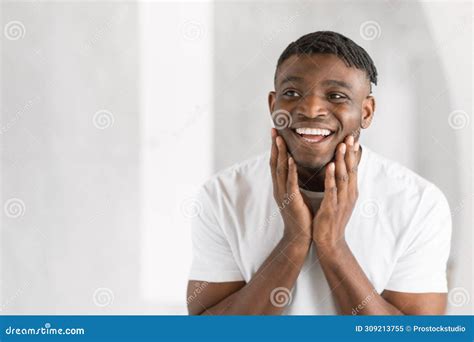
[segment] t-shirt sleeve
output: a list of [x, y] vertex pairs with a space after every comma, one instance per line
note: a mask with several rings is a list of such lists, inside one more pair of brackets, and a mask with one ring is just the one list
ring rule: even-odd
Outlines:
[[197, 280], [211, 282], [221, 282], [240, 281], [244, 280], [240, 270], [236, 262], [228, 241], [218, 221], [214, 212], [213, 202], [211, 201], [204, 188], [202, 188], [197, 197], [200, 207], [199, 214], [192, 218], [191, 224], [192, 248], [192, 254], [193, 258], [189, 278], [191, 280]]
[[443, 193], [432, 184], [425, 192], [410, 226], [407, 236], [407, 242], [404, 246], [404, 251], [398, 259], [385, 289], [399, 292], [416, 293], [443, 293], [448, 291], [446, 269], [450, 251], [452, 226], [449, 205]]

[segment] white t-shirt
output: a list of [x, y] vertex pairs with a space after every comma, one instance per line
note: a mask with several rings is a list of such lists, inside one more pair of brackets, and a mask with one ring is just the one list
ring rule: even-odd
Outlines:
[[[358, 171], [358, 182], [359, 196], [351, 217], [346, 227], [346, 241], [359, 264], [378, 293], [387, 290], [412, 293], [447, 292], [446, 266], [450, 250], [451, 228], [451, 216], [449, 206], [442, 192], [434, 185], [408, 169], [375, 153], [363, 145]], [[203, 185], [198, 196], [202, 209], [192, 222], [193, 260], [189, 279], [211, 282], [249, 281], [278, 243], [283, 233], [283, 221], [273, 196], [268, 153], [233, 166], [217, 174]], [[285, 309], [284, 314], [305, 315], [338, 314], [329, 286], [312, 246], [292, 291], [292, 301]]]

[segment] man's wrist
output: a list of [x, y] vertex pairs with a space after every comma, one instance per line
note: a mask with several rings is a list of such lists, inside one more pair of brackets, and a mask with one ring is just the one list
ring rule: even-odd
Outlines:
[[340, 261], [342, 262], [349, 253], [351, 253], [350, 249], [345, 239], [341, 239], [335, 242], [327, 243], [318, 243], [314, 242], [315, 244], [316, 255], [321, 262], [323, 261], [336, 262]]
[[291, 253], [298, 255], [302, 255], [306, 256], [309, 250], [312, 241], [311, 238], [302, 234], [296, 236], [292, 236], [284, 234], [281, 240], [282, 245], [284, 250]]

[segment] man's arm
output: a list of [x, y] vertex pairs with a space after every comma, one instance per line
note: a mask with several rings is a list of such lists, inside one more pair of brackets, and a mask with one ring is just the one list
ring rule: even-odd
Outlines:
[[[190, 314], [195, 315], [279, 315], [289, 302], [283, 297], [288, 296], [299, 274], [309, 249], [309, 244], [305, 241], [287, 241], [284, 237], [248, 283], [242, 282], [214, 283], [205, 286], [198, 296], [193, 300], [188, 300], [188, 309]], [[192, 298], [196, 281], [189, 281], [188, 286], [188, 298]], [[281, 301], [282, 297], [286, 303]]]
[[406, 315], [443, 315], [446, 311], [447, 293], [406, 293], [387, 290], [384, 290], [381, 295], [385, 300], [398, 308]]
[[353, 138], [349, 137], [336, 150], [336, 160], [327, 167], [325, 178], [325, 193], [323, 201], [313, 223], [313, 237], [319, 261], [342, 314], [389, 315], [401, 315], [440, 314], [444, 313], [446, 305], [446, 293], [426, 293], [414, 294], [389, 291], [384, 291], [380, 296], [376, 291], [363, 271], [346, 242], [344, 235], [345, 227], [350, 217], [358, 195], [357, 188], [357, 169], [356, 154], [359, 148], [358, 143], [354, 144]]
[[[286, 146], [282, 138], [272, 128], [272, 144], [270, 164], [273, 186], [273, 195], [279, 207], [284, 223], [283, 237], [252, 278], [245, 286], [243, 282], [214, 283], [204, 288], [194, 300], [188, 302], [188, 307], [190, 314], [245, 315], [251, 314], [260, 315], [273, 315], [280, 314], [285, 306], [285, 297], [289, 296], [307, 256], [311, 242], [312, 213], [306, 204], [299, 190], [296, 166], [294, 160], [288, 156]], [[192, 297], [195, 281], [190, 281], [188, 285], [188, 298]]]
[[318, 251], [318, 255], [321, 265], [340, 310], [342, 314], [365, 315], [436, 315], [444, 314], [446, 306], [446, 294], [442, 293], [405, 293], [385, 290], [380, 296], [372, 285], [347, 245], [345, 243], [340, 245], [335, 249], [325, 249]]

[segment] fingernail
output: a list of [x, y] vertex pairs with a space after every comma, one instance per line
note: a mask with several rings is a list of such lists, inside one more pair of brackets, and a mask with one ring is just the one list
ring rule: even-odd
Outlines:
[[342, 154], [343, 152], [343, 155], [346, 151], [346, 145], [344, 144], [342, 144], [341, 151]]
[[354, 142], [354, 138], [351, 134], [348, 138], [348, 141], [347, 141], [350, 146], [352, 146]]
[[354, 146], [354, 150], [357, 151], [359, 150], [360, 145], [358, 141], [357, 141]]
[[329, 165], [329, 171], [332, 172], [333, 172], [335, 168], [335, 165], [332, 161]]

